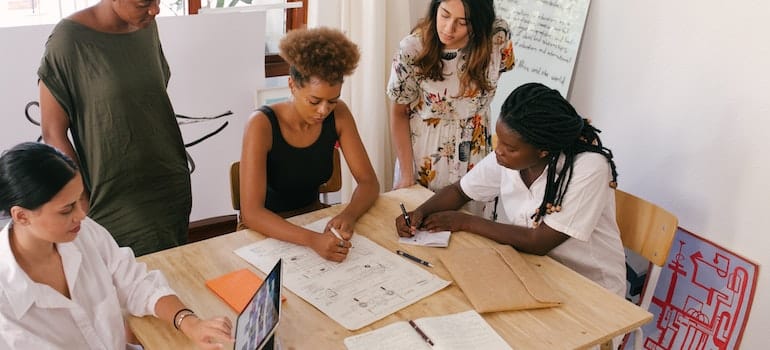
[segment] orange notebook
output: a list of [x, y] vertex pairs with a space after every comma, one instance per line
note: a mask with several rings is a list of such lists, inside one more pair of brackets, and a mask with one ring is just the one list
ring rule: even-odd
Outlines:
[[[250, 270], [246, 268], [231, 272], [216, 278], [206, 281], [205, 285], [221, 298], [232, 308], [238, 313], [243, 310], [264, 280]], [[282, 302], [286, 298], [282, 296]]]

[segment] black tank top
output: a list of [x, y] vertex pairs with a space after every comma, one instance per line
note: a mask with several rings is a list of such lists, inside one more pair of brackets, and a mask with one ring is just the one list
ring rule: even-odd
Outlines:
[[268, 117], [272, 127], [272, 146], [267, 155], [266, 171], [267, 175], [267, 187], [265, 203], [266, 208], [276, 213], [299, 209], [318, 201], [319, 197], [318, 187], [328, 181], [333, 171], [333, 149], [338, 139], [335, 120], [333, 111], [323, 122], [319, 138], [308, 147], [298, 148], [288, 144], [282, 136], [277, 118], [273, 110], [267, 106], [263, 106], [258, 109]]

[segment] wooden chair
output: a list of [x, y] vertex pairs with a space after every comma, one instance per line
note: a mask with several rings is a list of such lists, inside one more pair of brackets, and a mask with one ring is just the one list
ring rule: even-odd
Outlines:
[[[328, 193], [337, 192], [342, 188], [341, 167], [339, 149], [335, 147], [333, 157], [333, 171], [330, 179], [319, 187], [319, 193], [324, 197], [322, 201], [328, 205]], [[239, 172], [240, 162], [238, 161], [232, 163], [230, 169], [230, 179], [231, 203], [234, 210], [239, 211], [240, 209], [240, 181]]]
[[[615, 189], [616, 218], [624, 247], [638, 254], [651, 262], [651, 268], [648, 272], [640, 304], [641, 308], [648, 310], [663, 266], [666, 262], [678, 225], [678, 220], [676, 216], [662, 208], [645, 200], [620, 190]], [[635, 332], [634, 349], [642, 349], [642, 340], [643, 336], [642, 329], [638, 328]]]

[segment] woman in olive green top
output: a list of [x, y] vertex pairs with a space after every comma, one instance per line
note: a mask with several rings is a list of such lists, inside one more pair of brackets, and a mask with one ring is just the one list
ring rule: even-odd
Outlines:
[[[38, 73], [39, 79], [43, 139], [79, 162], [90, 205], [88, 215], [111, 232], [119, 245], [132, 247], [137, 256], [186, 243], [191, 205], [191, 182], [182, 138], [166, 89], [170, 73], [159, 39], [155, 17], [159, 10], [157, 0], [103, 0], [98, 4], [78, 12], [58, 23], [48, 40]], [[67, 136], [68, 129], [72, 136], [72, 144]]]

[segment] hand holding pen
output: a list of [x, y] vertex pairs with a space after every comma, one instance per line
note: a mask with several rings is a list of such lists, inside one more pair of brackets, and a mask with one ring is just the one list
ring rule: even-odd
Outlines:
[[413, 236], [415, 231], [419, 228], [423, 220], [422, 215], [418, 209], [412, 212], [407, 212], [407, 211], [403, 203], [401, 203], [400, 206], [402, 214], [397, 217], [395, 221], [396, 227], [397, 232], [399, 236], [404, 237], [409, 237]]
[[327, 225], [323, 233], [311, 235], [312, 240], [308, 246], [314, 250], [317, 254], [327, 260], [339, 262], [344, 261], [352, 247], [350, 240], [353, 235], [331, 225]]

